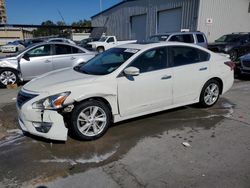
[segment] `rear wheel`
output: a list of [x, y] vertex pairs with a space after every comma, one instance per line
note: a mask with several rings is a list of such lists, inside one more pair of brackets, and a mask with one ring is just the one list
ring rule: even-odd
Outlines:
[[0, 70], [0, 87], [6, 87], [8, 85], [14, 84], [18, 82], [18, 77], [17, 72], [11, 69], [4, 69]]
[[200, 101], [199, 103], [204, 107], [210, 107], [212, 106], [218, 101], [220, 93], [220, 87], [221, 89], [220, 83], [216, 80], [209, 80], [204, 86], [201, 93], [200, 97]]
[[111, 123], [111, 113], [108, 107], [103, 102], [96, 100], [91, 100], [82, 103], [75, 107], [72, 113], [71, 121], [72, 123], [72, 129], [73, 133], [78, 139], [85, 140], [94, 140], [102, 136], [106, 132], [109, 127]]

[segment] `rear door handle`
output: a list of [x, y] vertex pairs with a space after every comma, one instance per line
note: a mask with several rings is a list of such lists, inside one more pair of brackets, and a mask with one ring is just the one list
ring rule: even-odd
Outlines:
[[75, 60], [76, 58], [75, 57], [71, 57], [71, 60]]
[[46, 63], [50, 63], [51, 61], [47, 59], [48, 60], [43, 61]]
[[169, 75], [165, 75], [167, 76], [163, 76], [161, 79], [163, 80], [170, 79], [173, 77]]
[[199, 71], [203, 71], [207, 70], [207, 67], [203, 67], [199, 69]]

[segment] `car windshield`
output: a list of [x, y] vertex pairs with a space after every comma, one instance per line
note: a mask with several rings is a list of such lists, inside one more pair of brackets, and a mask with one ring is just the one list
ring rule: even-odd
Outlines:
[[240, 37], [239, 35], [225, 35], [221, 37], [218, 39], [214, 41], [216, 42], [235, 42], [239, 41]]
[[105, 42], [106, 41], [108, 37], [102, 37], [98, 40], [101, 42]]
[[150, 42], [157, 42], [166, 41], [168, 39], [169, 35], [153, 35], [155, 36], [151, 36], [149, 39]]
[[89, 61], [85, 64], [81, 64], [75, 67], [74, 66], [74, 70], [85, 74], [98, 75], [106, 75], [111, 73], [121, 66], [125, 61], [126, 61], [132, 56], [140, 50], [135, 49], [117, 48], [112, 48], [98, 55]]

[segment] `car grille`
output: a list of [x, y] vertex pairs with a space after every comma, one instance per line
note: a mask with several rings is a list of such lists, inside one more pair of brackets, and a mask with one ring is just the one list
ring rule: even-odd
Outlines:
[[249, 68], [250, 68], [250, 60], [243, 60], [242, 63], [243, 66]]
[[87, 44], [85, 48], [88, 50], [92, 51], [93, 50], [92, 45], [88, 44], [88, 46]]
[[37, 95], [25, 93], [21, 91], [18, 93], [17, 100], [17, 104], [20, 109], [26, 102], [27, 102], [33, 98], [37, 96], [39, 95]]

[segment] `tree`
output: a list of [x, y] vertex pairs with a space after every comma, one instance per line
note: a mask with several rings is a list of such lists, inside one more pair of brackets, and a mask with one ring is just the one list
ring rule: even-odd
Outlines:
[[57, 35], [61, 32], [60, 31], [58, 28], [53, 28], [50, 26], [56, 26], [56, 24], [50, 20], [48, 20], [46, 21], [41, 23], [41, 26], [45, 26], [46, 27], [39, 28], [36, 30], [34, 30], [33, 35], [36, 37], [46, 36]]
[[[70, 29], [66, 29], [54, 28], [50, 26], [66, 26], [65, 22], [61, 21], [59, 21], [56, 23], [50, 20], [48, 20], [41, 23], [41, 26], [45, 26], [43, 27], [33, 31], [33, 36], [36, 37], [51, 36], [56, 35], [65, 36], [69, 36], [72, 31]], [[79, 20], [78, 22], [74, 22], [70, 25], [72, 26], [79, 27], [91, 27], [91, 21], [87, 20], [83, 19], [85, 20]], [[88, 30], [82, 29], [76, 29], [75, 32], [84, 32]]]
[[[91, 22], [92, 21], [88, 20], [83, 19], [85, 20], [79, 20], [78, 22], [74, 22], [70, 25], [72, 26], [79, 27], [91, 27]], [[81, 29], [76, 29], [75, 32], [83, 32], [87, 30]]]

